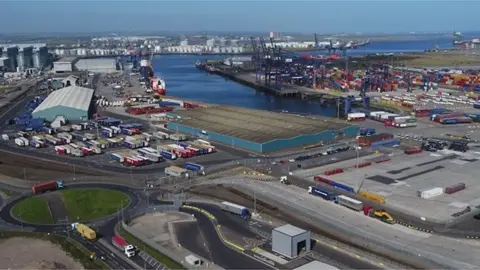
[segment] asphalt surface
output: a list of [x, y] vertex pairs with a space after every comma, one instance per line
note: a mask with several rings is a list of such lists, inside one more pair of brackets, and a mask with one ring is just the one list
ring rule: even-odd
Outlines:
[[[204, 203], [189, 203], [189, 205], [197, 207], [206, 210], [216, 217], [218, 223], [246, 237], [253, 238], [258, 235], [260, 230], [261, 236], [267, 236], [271, 237], [271, 234], [274, 227], [264, 223], [259, 226], [255, 226], [257, 222], [248, 222], [237, 216], [228, 213], [221, 210], [221, 208], [215, 205]], [[337, 250], [321, 244], [315, 244], [312, 248], [313, 251], [340, 264], [345, 266], [346, 269], [381, 269], [378, 266], [355, 258]]]
[[206, 244], [211, 252], [211, 257], [214, 263], [226, 269], [272, 269], [264, 264], [254, 259], [250, 258], [231, 249], [226, 247], [220, 239], [212, 223], [209, 218], [193, 210], [183, 208], [179, 211], [195, 215], [198, 225], [201, 229], [201, 233], [202, 233], [206, 240]]

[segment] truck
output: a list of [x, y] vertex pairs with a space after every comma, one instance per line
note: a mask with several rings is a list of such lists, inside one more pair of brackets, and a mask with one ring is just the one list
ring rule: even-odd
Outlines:
[[136, 252], [136, 248], [132, 245], [127, 243], [127, 241], [122, 237], [118, 235], [114, 235], [112, 238], [112, 245], [123, 251], [125, 255], [129, 258], [135, 256]]
[[344, 195], [339, 195], [334, 198], [334, 202], [338, 204], [346, 207], [356, 211], [359, 211], [363, 209], [363, 204], [362, 202], [352, 198], [348, 197]]
[[393, 224], [395, 222], [393, 218], [389, 213], [382, 209], [383, 210], [376, 210], [371, 206], [364, 206], [363, 209], [364, 214], [371, 217], [376, 218], [384, 222], [389, 224]]
[[238, 215], [245, 219], [249, 219], [251, 216], [250, 211], [246, 207], [236, 204], [229, 202], [225, 201], [221, 203], [221, 209], [224, 211], [234, 214]]
[[25, 143], [23, 139], [21, 138], [16, 138], [15, 140], [15, 144], [17, 144], [19, 146], [25, 146]]
[[189, 170], [202, 173], [203, 171], [204, 173], [204, 167], [201, 165], [195, 163], [189, 162], [185, 162], [184, 164], [184, 168], [188, 170]]
[[59, 180], [60, 181], [52, 181], [50, 182], [42, 183], [32, 186], [32, 193], [34, 194], [38, 194], [49, 191], [54, 191], [60, 189], [62, 189], [64, 186], [63, 181]]
[[89, 240], [95, 240], [97, 236], [95, 231], [89, 227], [83, 224], [79, 223], [73, 223], [71, 226], [72, 230], [77, 232], [83, 237]]
[[288, 178], [287, 176], [281, 176], [280, 179], [280, 183], [287, 185], [290, 185], [290, 181], [289, 183]]
[[177, 159], [177, 155], [168, 151], [161, 151], [160, 154], [163, 158], [171, 160], [175, 160]]
[[333, 193], [315, 186], [309, 186], [308, 191], [309, 194], [316, 196], [318, 196], [326, 200], [330, 200], [328, 201], [334, 200], [335, 196]]

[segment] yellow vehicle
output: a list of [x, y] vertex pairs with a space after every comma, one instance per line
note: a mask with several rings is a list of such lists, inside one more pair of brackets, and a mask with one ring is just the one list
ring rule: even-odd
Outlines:
[[87, 226], [83, 224], [79, 223], [73, 223], [72, 225], [72, 229], [77, 231], [78, 233], [84, 237], [89, 240], [95, 240], [96, 238], [96, 233], [94, 230]]
[[370, 192], [365, 191], [361, 191], [357, 194], [359, 194], [359, 196], [363, 197], [369, 200], [376, 202], [376, 203], [385, 204], [386, 201], [384, 197], [381, 196]]
[[380, 220], [389, 224], [393, 224], [395, 222], [391, 215], [387, 212], [384, 210], [376, 210], [374, 209], [370, 206], [365, 206], [364, 209], [364, 214], [374, 218], [376, 218]]

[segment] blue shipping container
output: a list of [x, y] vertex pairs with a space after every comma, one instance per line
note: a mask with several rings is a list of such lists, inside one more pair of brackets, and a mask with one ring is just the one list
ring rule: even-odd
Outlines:
[[185, 162], [184, 164], [184, 168], [188, 170], [197, 171], [204, 171], [204, 167], [201, 165], [194, 163], [189, 162]]
[[394, 138], [392, 139], [380, 141], [375, 142], [371, 143], [371, 147], [387, 146], [391, 146], [398, 145], [400, 142], [398, 138]]
[[161, 151], [160, 153], [162, 157], [166, 158], [170, 160], [174, 160], [174, 155], [172, 153], [165, 151]]
[[454, 124], [458, 124], [458, 120], [456, 119], [443, 119], [441, 123], [441, 124], [445, 125]]
[[330, 192], [317, 187], [312, 186], [310, 187], [309, 188], [309, 193], [313, 195], [321, 197], [326, 200], [332, 200], [334, 197], [336, 195]]
[[348, 192], [354, 192], [354, 188], [353, 188], [349, 186], [345, 185], [335, 182], [332, 184], [332, 188], [333, 186], [334, 188]]

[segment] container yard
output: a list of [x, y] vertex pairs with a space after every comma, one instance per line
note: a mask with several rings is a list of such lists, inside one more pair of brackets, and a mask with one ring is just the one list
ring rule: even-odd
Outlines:
[[228, 106], [219, 106], [215, 107], [202, 108], [186, 111], [179, 111], [168, 114], [169, 118], [168, 129], [218, 142], [233, 147], [261, 153], [277, 151], [322, 142], [326, 143], [333, 142], [338, 135], [344, 138], [353, 137], [357, 135], [359, 127], [355, 125], [350, 125], [333, 121], [326, 118], [305, 117], [301, 116]]
[[[338, 199], [337, 195], [322, 188], [324, 186], [332, 187], [337, 190], [365, 198], [378, 204], [388, 204], [388, 206], [403, 212], [408, 212], [431, 221], [447, 221], [470, 205], [478, 205], [478, 194], [480, 187], [476, 177], [479, 157], [475, 150], [469, 151], [454, 150], [439, 146], [437, 150], [428, 152], [418, 148], [412, 148], [405, 150], [405, 154], [401, 154], [399, 150], [392, 150], [394, 154], [360, 159], [357, 163], [355, 160], [345, 161], [328, 166], [309, 169], [302, 171], [302, 175], [315, 175], [307, 177], [318, 186], [311, 186], [307, 192], [322, 199], [334, 201], [349, 208], [362, 208], [352, 200], [346, 199], [342, 201]], [[392, 140], [391, 134], [378, 133], [358, 140], [372, 147], [372, 141]], [[478, 149], [478, 145], [470, 148]], [[456, 145], [454, 141], [451, 145]]]

